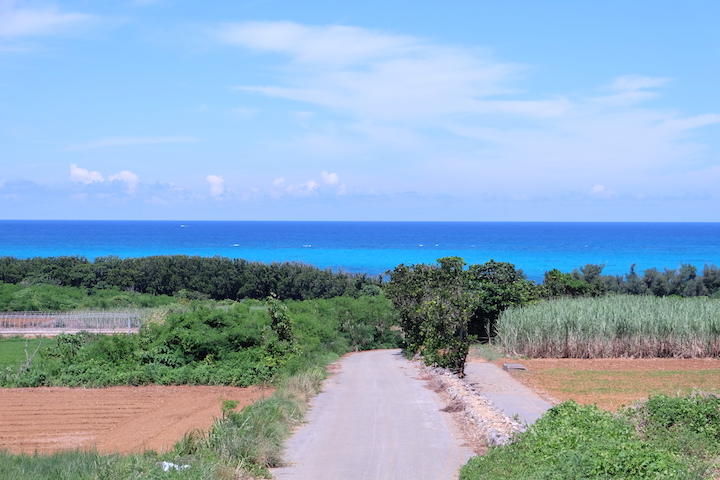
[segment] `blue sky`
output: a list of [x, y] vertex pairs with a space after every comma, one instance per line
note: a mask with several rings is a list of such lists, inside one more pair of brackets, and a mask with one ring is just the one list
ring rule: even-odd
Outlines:
[[0, 0], [0, 219], [332, 220], [575, 221], [720, 221], [720, 28], [720, 3], [714, 0], [662, 1], [494, 0], [345, 2], [128, 0], [68, 1]]

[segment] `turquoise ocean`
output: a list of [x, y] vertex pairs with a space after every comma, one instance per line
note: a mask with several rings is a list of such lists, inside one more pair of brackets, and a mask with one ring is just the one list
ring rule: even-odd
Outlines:
[[720, 223], [639, 223], [489, 222], [289, 222], [221, 221], [18, 221], [1, 220], [0, 225], [0, 255], [20, 258], [60, 256], [84, 256], [91, 260], [101, 256], [134, 257], [177, 254], [241, 258], [251, 261], [272, 262], [295, 261], [335, 270], [382, 274], [400, 264], [431, 263], [444, 256], [460, 256], [468, 263], [483, 263], [491, 259], [513, 263], [531, 279], [541, 280], [545, 272], [556, 268], [567, 273], [588, 263], [605, 265], [603, 274], [626, 274], [634, 263], [638, 272], [651, 267], [676, 269], [682, 264], [693, 264], [701, 271], [705, 264], [720, 265]]

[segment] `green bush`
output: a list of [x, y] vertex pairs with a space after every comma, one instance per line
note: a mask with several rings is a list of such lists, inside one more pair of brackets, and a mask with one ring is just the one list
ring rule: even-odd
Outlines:
[[682, 397], [659, 394], [650, 397], [647, 402], [627, 409], [625, 414], [634, 421], [643, 437], [648, 441], [672, 452], [698, 458], [710, 459], [720, 454], [720, 396], [712, 394], [696, 392], [690, 395]]
[[74, 335], [63, 334], [49, 341], [25, 372], [0, 371], [0, 386], [85, 386], [92, 387], [116, 385], [177, 384], [245, 386], [269, 381], [307, 369], [329, 354], [340, 355], [354, 349], [397, 347], [401, 341], [393, 307], [385, 297], [378, 295], [370, 297], [325, 299], [281, 302], [270, 298], [271, 310], [265, 302], [250, 300], [229, 305], [192, 302], [183, 312], [169, 312], [162, 323], [147, 322], [137, 334], [100, 335], [84, 332]]
[[491, 448], [485, 456], [473, 458], [461, 471], [460, 480], [497, 480], [626, 479], [685, 479], [694, 478], [692, 466], [673, 453], [661, 450], [639, 438], [632, 423], [624, 418], [615, 416], [592, 406], [581, 406], [571, 400], [550, 410], [526, 431], [518, 435], [511, 445]]

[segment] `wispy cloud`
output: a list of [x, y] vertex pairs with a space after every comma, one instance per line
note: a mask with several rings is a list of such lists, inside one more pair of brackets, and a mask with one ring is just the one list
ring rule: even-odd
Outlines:
[[292, 22], [248, 22], [222, 25], [215, 33], [223, 42], [239, 45], [259, 51], [269, 51], [291, 55], [299, 63], [328, 65], [349, 65], [373, 59], [409, 54], [420, 47], [418, 39], [408, 36], [386, 34], [356, 27], [335, 25], [329, 26], [307, 26]]
[[592, 187], [590, 191], [591, 196], [598, 198], [607, 199], [614, 198], [612, 197], [618, 196], [616, 192], [609, 190], [603, 185], [598, 184]]
[[6, 38], [53, 34], [64, 31], [82, 24], [92, 21], [95, 17], [89, 14], [69, 12], [64, 12], [55, 7], [33, 8], [25, 8], [17, 6], [21, 3], [15, 0], [2, 0], [0, 4], [0, 38]]
[[[235, 88], [246, 93], [288, 100], [288, 112], [298, 112], [298, 101], [311, 107], [313, 122], [301, 124], [306, 133], [285, 139], [287, 143], [310, 155], [344, 159], [361, 157], [375, 168], [374, 186], [387, 192], [420, 191], [427, 193], [474, 191], [481, 182], [483, 195], [514, 199], [521, 190], [525, 199], [573, 194], [591, 195], [598, 199], [631, 194], [660, 193], [672, 185], [669, 175], [680, 162], [701, 161], [705, 146], [694, 139], [699, 128], [720, 124], [720, 115], [713, 113], [685, 115], [675, 110], [650, 106], [673, 79], [631, 74], [596, 81], [595, 91], [585, 95], [559, 93], [539, 96], [521, 88], [525, 76], [532, 74], [528, 66], [497, 59], [484, 48], [439, 44], [421, 38], [347, 26], [311, 26], [288, 22], [252, 22], [221, 25], [215, 33], [222, 42], [254, 52], [276, 54], [276, 64], [267, 71], [277, 79], [265, 85], [240, 85]], [[613, 191], [596, 187], [613, 184]], [[332, 122], [332, 128], [319, 127]]]
[[479, 102], [479, 98], [511, 92], [506, 83], [524, 68], [514, 63], [494, 61], [486, 52], [433, 44], [417, 38], [346, 26], [305, 26], [289, 22], [250, 22], [221, 26], [218, 35], [223, 42], [259, 51], [282, 53], [291, 58], [291, 74], [286, 85], [239, 86], [239, 90], [316, 104], [335, 109], [383, 118], [394, 119], [428, 117], [460, 113], [470, 113], [491, 108]]
[[201, 140], [195, 137], [179, 136], [167, 136], [163, 137], [120, 137], [104, 138], [82, 143], [73, 144], [64, 148], [65, 151], [77, 151], [97, 149], [111, 147], [170, 143], [180, 143], [197, 142]]

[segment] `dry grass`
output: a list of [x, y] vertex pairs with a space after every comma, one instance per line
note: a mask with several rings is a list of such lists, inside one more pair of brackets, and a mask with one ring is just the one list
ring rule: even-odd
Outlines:
[[501, 359], [492, 362], [501, 367], [506, 362], [521, 362], [528, 370], [511, 372], [514, 378], [537, 391], [546, 398], [560, 402], [572, 399], [581, 404], [596, 404], [601, 408], [612, 411], [657, 393], [672, 394], [684, 394], [696, 390], [713, 391], [718, 392], [720, 387], [720, 359], [691, 359], [669, 358], [643, 359]]

